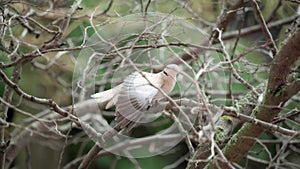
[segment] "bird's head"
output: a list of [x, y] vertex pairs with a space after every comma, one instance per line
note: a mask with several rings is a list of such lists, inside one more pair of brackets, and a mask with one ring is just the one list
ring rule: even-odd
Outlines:
[[178, 65], [172, 64], [168, 64], [170, 65], [166, 65], [162, 72], [162, 73], [165, 78], [169, 78], [176, 79], [177, 74], [180, 72], [180, 67]]

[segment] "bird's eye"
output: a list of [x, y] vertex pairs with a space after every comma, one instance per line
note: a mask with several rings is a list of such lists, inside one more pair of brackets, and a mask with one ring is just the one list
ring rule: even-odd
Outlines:
[[168, 73], [165, 71], [162, 72], [167, 76], [168, 76]]

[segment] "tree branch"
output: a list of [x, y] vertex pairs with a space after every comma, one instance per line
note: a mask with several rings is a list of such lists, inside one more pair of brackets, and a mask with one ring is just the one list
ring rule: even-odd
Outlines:
[[65, 117], [70, 117], [71, 120], [78, 124], [78, 119], [77, 117], [73, 115], [69, 112], [62, 108], [58, 105], [52, 100], [51, 99], [47, 99], [35, 97], [26, 93], [18, 87], [18, 85], [12, 82], [5, 74], [1, 69], [0, 72], [0, 76], [7, 85], [11, 88], [19, 95], [23, 98], [33, 102], [48, 106], [52, 108], [53, 110], [54, 111]]
[[[274, 117], [278, 114], [285, 103], [291, 96], [287, 96], [285, 91], [287, 84], [287, 79], [290, 72], [291, 68], [300, 56], [299, 57], [300, 49], [300, 33], [299, 28], [297, 31], [293, 32], [288, 40], [274, 59], [271, 66], [268, 83], [267, 89], [263, 101], [259, 107], [253, 111], [253, 116], [262, 121], [268, 122], [272, 121]], [[247, 139], [250, 138], [258, 138], [264, 131], [264, 129], [258, 126], [253, 124], [247, 123], [233, 136], [223, 150], [223, 152], [227, 159], [232, 162], [238, 162], [251, 148], [255, 143], [255, 139]], [[217, 157], [208, 164], [207, 168], [229, 168], [228, 164], [221, 161]]]
[[255, 125], [259, 126], [265, 129], [266, 130], [275, 131], [285, 135], [296, 137], [300, 137], [300, 132], [283, 128], [277, 125], [263, 121], [260, 120], [250, 116], [242, 114], [237, 112], [237, 110], [231, 108], [225, 107], [223, 107], [224, 111], [225, 111], [224, 114], [227, 115], [231, 116], [235, 118], [237, 118], [245, 122], [251, 123]]
[[295, 80], [294, 82], [287, 85], [285, 93], [287, 94], [287, 97], [291, 97], [296, 94], [300, 91], [300, 79]]
[[265, 34], [265, 35], [267, 39], [268, 46], [269, 46], [274, 56], [278, 51], [278, 50], [271, 34], [263, 17], [260, 8], [259, 10], [259, 6], [257, 2], [255, 1], [257, 0], [250, 0], [250, 2], [252, 5], [256, 15], [258, 19], [261, 26], [261, 28]]
[[[237, 118], [223, 118], [223, 117], [216, 123], [217, 129], [216, 136], [218, 145], [221, 147], [224, 147], [224, 143], [228, 140], [232, 131], [237, 125], [241, 123]], [[211, 154], [211, 144], [207, 141], [198, 146], [198, 147], [195, 153], [192, 158], [189, 162], [187, 168], [193, 168], [191, 169], [198, 168], [204, 168], [205, 166], [209, 161], [208, 159]], [[250, 115], [258, 101], [258, 98], [256, 94], [255, 95], [251, 89], [235, 106], [239, 113], [245, 115]], [[263, 93], [266, 87], [266, 84], [262, 83], [262, 84], [256, 87], [255, 91], [260, 92], [258, 93]], [[218, 110], [213, 110], [214, 112]]]

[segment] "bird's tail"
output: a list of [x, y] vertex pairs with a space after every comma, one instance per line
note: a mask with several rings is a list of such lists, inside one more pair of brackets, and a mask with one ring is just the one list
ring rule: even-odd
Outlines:
[[116, 100], [121, 89], [121, 84], [111, 89], [91, 95], [92, 98], [96, 99], [97, 102], [101, 104], [106, 104], [105, 107], [105, 109], [108, 109], [114, 106], [116, 102]]

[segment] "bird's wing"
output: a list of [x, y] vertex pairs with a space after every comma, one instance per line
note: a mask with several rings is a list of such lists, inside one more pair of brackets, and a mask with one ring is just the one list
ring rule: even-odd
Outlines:
[[159, 91], [157, 88], [159, 88], [163, 85], [163, 81], [159, 74], [155, 74], [143, 72], [142, 73], [136, 72], [127, 77], [124, 81], [123, 85], [118, 97], [116, 107], [116, 120], [118, 124], [122, 127], [126, 126], [132, 122], [140, 122], [141, 118], [146, 111], [151, 107], [151, 103], [154, 97]]

